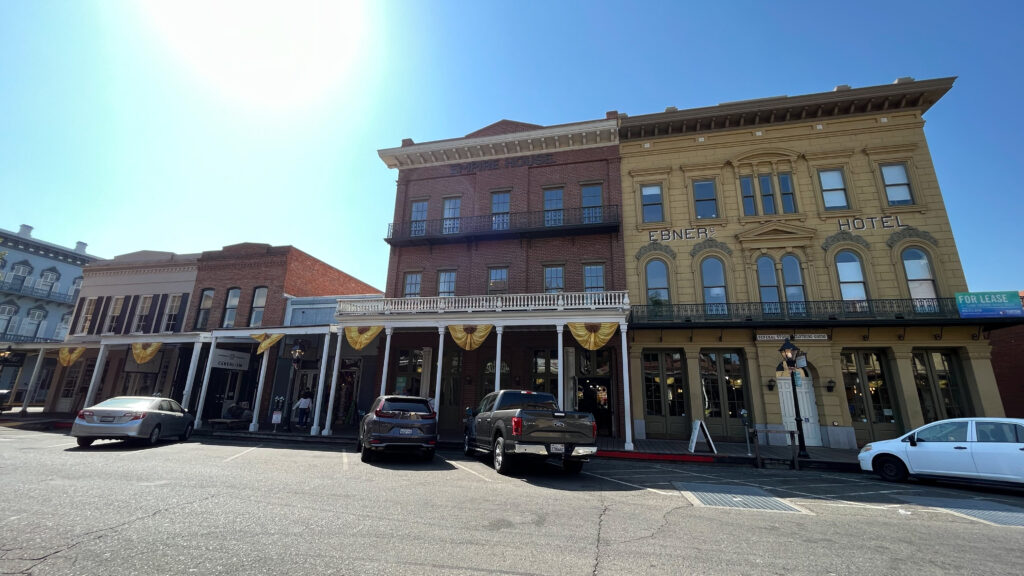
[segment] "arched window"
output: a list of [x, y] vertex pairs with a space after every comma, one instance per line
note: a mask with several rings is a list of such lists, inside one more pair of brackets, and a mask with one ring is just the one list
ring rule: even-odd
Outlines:
[[913, 300], [914, 309], [918, 312], [937, 311], [937, 293], [935, 285], [934, 276], [927, 254], [922, 250], [915, 248], [908, 248], [902, 252], [902, 259], [910, 295]]
[[801, 265], [799, 259], [790, 253], [781, 258], [785, 299], [790, 314], [806, 314], [806, 306], [805, 302], [806, 298], [802, 277]]
[[228, 290], [225, 307], [222, 325], [222, 328], [233, 328], [235, 324], [236, 313], [239, 302], [241, 290], [238, 288], [232, 288]]
[[703, 295], [706, 314], [723, 315], [727, 314], [727, 297], [723, 263], [718, 258], [708, 257], [701, 264], [701, 271], [703, 287]]
[[266, 303], [267, 291], [267, 287], [257, 287], [254, 292], [251, 310], [249, 326], [252, 327], [258, 327], [262, 326], [262, 320]]
[[779, 305], [780, 297], [774, 259], [767, 256], [762, 256], [757, 259], [757, 265], [759, 289], [760, 300], [762, 304], [762, 312], [766, 314], [778, 314], [782, 311]]
[[661, 260], [650, 260], [646, 266], [647, 303], [650, 305], [666, 305], [670, 303], [667, 265]]
[[846, 250], [838, 253], [836, 257], [836, 264], [842, 299], [847, 302], [847, 311], [866, 311], [868, 307], [866, 287], [863, 270], [860, 259], [854, 252]]

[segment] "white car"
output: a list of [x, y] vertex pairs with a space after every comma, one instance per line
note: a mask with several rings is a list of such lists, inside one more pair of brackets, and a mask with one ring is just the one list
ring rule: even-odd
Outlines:
[[154, 446], [161, 438], [174, 437], [182, 441], [187, 441], [194, 430], [194, 417], [185, 410], [174, 400], [156, 397], [138, 397], [122, 396], [108, 399], [93, 406], [80, 411], [72, 425], [71, 436], [76, 437], [78, 445], [83, 448], [87, 448], [97, 439], [143, 440]]
[[858, 458], [862, 470], [877, 473], [883, 479], [889, 481], [902, 481], [910, 477], [963, 480], [973, 482], [1008, 484], [1024, 487], [1024, 419], [979, 417], [942, 420], [928, 424], [895, 439], [868, 443], [862, 449]]

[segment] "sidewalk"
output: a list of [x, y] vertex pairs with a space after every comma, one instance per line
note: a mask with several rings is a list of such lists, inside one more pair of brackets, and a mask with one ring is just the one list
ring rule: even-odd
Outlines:
[[[765, 467], [791, 467], [794, 453], [793, 446], [748, 446], [744, 443], [714, 443], [718, 453], [714, 453], [702, 442], [698, 442], [694, 454], [688, 451], [688, 442], [680, 440], [668, 440], [654, 439], [636, 440], [632, 451], [625, 450], [623, 439], [599, 437], [597, 458], [656, 461], [669, 461], [756, 466], [758, 452]], [[334, 430], [331, 436], [312, 436], [307, 429], [290, 432], [275, 432], [270, 428], [255, 433], [245, 430], [211, 429], [208, 425], [194, 432], [196, 437], [251, 442], [256, 441], [303, 445], [313, 444], [342, 446], [354, 448], [356, 444], [356, 430], [354, 426]], [[808, 447], [809, 459], [799, 459], [799, 468], [827, 469], [837, 471], [860, 472], [856, 450], [843, 450], [819, 447]], [[75, 415], [33, 412], [21, 417], [17, 410], [0, 413], [0, 426], [39, 430], [69, 430]], [[438, 447], [458, 449], [462, 447], [462, 438], [443, 434]]]

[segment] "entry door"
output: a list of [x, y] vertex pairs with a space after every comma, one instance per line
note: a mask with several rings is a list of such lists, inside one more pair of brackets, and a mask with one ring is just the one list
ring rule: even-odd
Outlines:
[[745, 376], [743, 357], [739, 351], [723, 350], [702, 350], [699, 358], [703, 405], [702, 409], [704, 421], [712, 438], [724, 441], [743, 442], [745, 437], [743, 424], [740, 412], [747, 409], [746, 384], [748, 380]]
[[[438, 413], [439, 433], [457, 434], [461, 438], [464, 426], [465, 406], [461, 406], [461, 402], [463, 387], [462, 381], [463, 351], [453, 346], [454, 350], [446, 349], [442, 366], [440, 406], [435, 408]], [[429, 389], [434, 390], [433, 383]]]
[[842, 352], [842, 371], [848, 406], [858, 445], [863, 445], [871, 441], [895, 438], [904, 431], [891, 382], [888, 379], [889, 371], [881, 352], [875, 351], [856, 350]]
[[[816, 402], [814, 394], [813, 382], [810, 377], [802, 376], [797, 372], [796, 388], [803, 425], [805, 444], [809, 446], [822, 446], [821, 433]], [[782, 411], [782, 419], [786, 430], [797, 431], [793, 399], [793, 380], [789, 378], [778, 378], [777, 385]]]
[[645, 401], [645, 424], [646, 436], [652, 438], [672, 438], [683, 439], [688, 438], [691, 419], [687, 413], [688, 389], [682, 351], [643, 351], [643, 374]]
[[915, 383], [925, 423], [929, 423], [937, 420], [972, 416], [973, 412], [968, 394], [963, 382], [955, 355], [946, 351], [921, 350], [913, 353], [913, 366]]

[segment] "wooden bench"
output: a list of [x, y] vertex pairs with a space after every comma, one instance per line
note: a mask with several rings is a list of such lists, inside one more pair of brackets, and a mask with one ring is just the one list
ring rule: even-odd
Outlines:
[[230, 430], [231, 429], [238, 429], [247, 428], [251, 421], [251, 420], [224, 418], [218, 418], [214, 419], [208, 419], [207, 422], [211, 427], [212, 430], [216, 430], [220, 426]]

